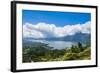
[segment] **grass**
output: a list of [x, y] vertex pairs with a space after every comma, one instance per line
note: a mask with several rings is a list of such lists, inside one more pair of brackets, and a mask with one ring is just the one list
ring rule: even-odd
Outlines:
[[[32, 62], [41, 62], [56, 61], [63, 61], [78, 60], [90, 60], [91, 58], [91, 49], [88, 45], [88, 47], [77, 46], [73, 46], [69, 49], [65, 48], [65, 49], [58, 50], [60, 49], [55, 49], [45, 48], [44, 46], [38, 47], [39, 46], [35, 47], [34, 46], [30, 47], [26, 47], [28, 48], [24, 47], [23, 50], [23, 62], [25, 63], [34, 61]], [[47, 45], [46, 46], [47, 48]]]

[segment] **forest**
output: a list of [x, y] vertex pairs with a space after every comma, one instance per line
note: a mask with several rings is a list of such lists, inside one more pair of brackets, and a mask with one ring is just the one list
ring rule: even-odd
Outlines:
[[87, 45], [83, 47], [82, 43], [78, 42], [77, 41], [77, 45], [73, 45], [69, 48], [71, 49], [66, 48], [62, 49], [51, 49], [53, 48], [47, 45], [49, 44], [45, 44], [41, 43], [43, 44], [38, 43], [34, 45], [35, 44], [28, 46], [23, 46], [23, 63], [36, 62], [41, 62], [56, 61], [62, 61], [77, 60], [87, 60], [91, 59], [91, 51], [90, 44], [87, 44]]

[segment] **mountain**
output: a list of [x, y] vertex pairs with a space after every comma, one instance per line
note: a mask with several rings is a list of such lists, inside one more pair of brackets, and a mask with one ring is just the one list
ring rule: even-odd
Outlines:
[[78, 34], [67, 36], [66, 36], [60, 39], [67, 41], [72, 41], [79, 42], [83, 42], [90, 41], [91, 37], [91, 35], [90, 34], [80, 33], [76, 33]]
[[80, 33], [76, 33], [76, 34], [62, 37], [58, 37], [57, 39], [57, 37], [47, 38], [37, 38], [39, 39], [31, 38], [24, 38], [27, 40], [41, 40], [54, 41], [69, 41], [76, 42], [80, 42], [84, 43], [85, 42], [89, 42], [91, 39], [91, 35], [90, 34]]

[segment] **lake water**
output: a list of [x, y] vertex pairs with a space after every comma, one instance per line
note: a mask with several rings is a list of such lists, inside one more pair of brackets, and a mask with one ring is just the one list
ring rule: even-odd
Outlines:
[[71, 46], [77, 44], [75, 42], [63, 41], [53, 41], [41, 40], [32, 40], [30, 41], [37, 42], [41, 42], [42, 43], [50, 45], [49, 46], [54, 48], [55, 49], [59, 49], [70, 48]]

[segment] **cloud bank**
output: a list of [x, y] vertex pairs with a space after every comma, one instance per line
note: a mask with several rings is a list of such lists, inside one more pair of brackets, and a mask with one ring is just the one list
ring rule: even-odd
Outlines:
[[91, 24], [89, 20], [88, 22], [87, 22], [83, 24], [78, 24], [70, 25], [66, 25], [62, 27], [57, 26], [54, 24], [50, 24], [39, 22], [41, 23], [35, 24], [25, 23], [23, 26], [23, 37], [26, 38], [43, 38], [58, 37], [62, 37], [70, 35], [73, 35], [80, 32], [83, 33], [89, 34], [91, 31]]

